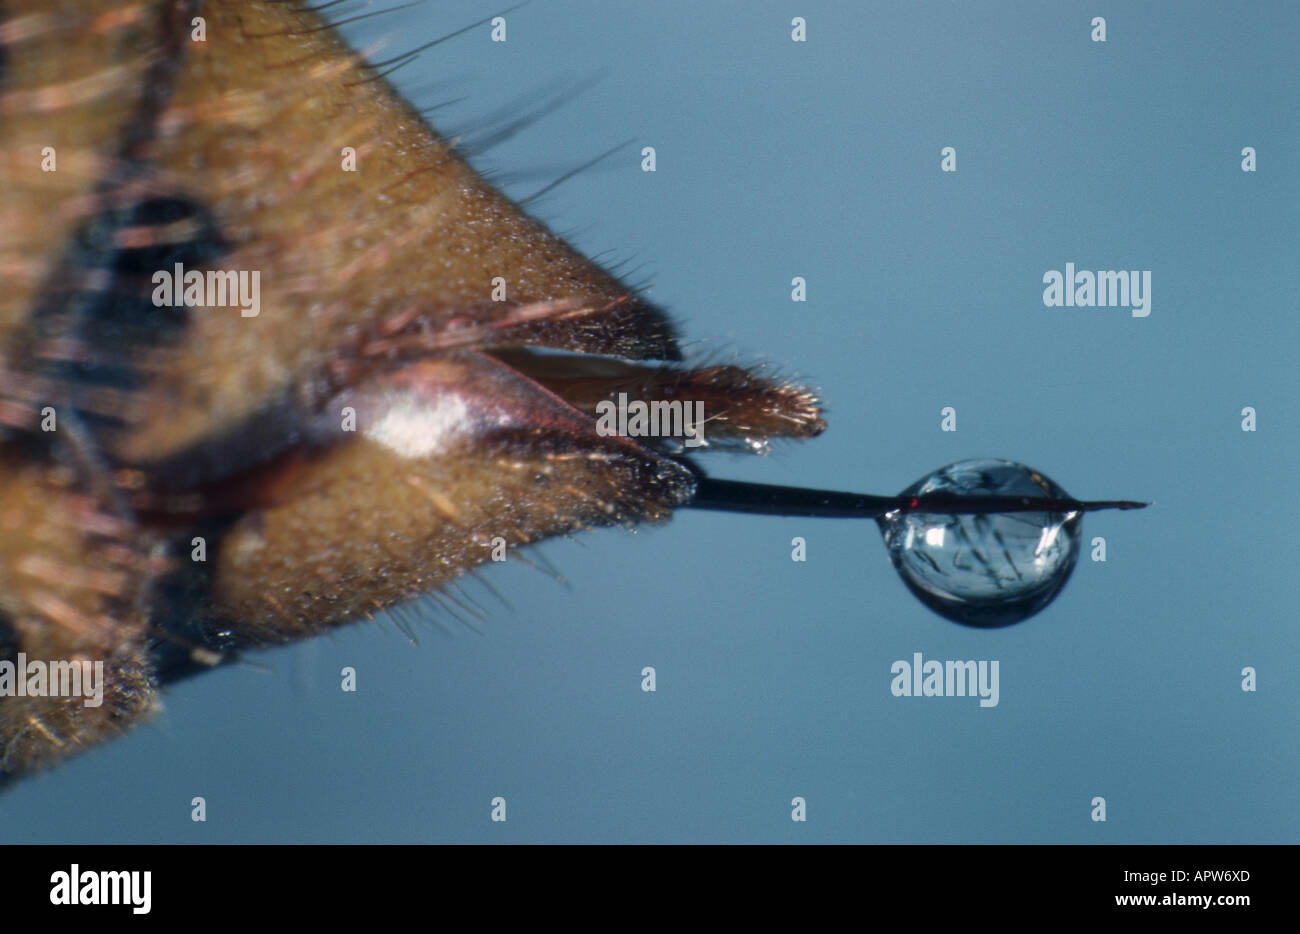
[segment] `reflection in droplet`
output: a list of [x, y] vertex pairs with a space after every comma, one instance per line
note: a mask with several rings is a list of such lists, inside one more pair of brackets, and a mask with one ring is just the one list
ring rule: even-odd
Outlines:
[[[992, 627], [1009, 625], [1030, 617], [1051, 602], [1064, 586], [1077, 562], [1081, 538], [1081, 511], [954, 515], [897, 509], [878, 519], [890, 557], [908, 587], [923, 603], [949, 619], [971, 626]], [[972, 459], [943, 467], [904, 490], [899, 499], [944, 493], [960, 496], [1024, 496], [1069, 499], [1069, 495], [1049, 478], [1021, 464], [997, 459]]]

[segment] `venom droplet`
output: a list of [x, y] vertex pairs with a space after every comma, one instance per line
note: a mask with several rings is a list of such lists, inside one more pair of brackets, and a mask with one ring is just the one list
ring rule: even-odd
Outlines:
[[[1040, 611], [1056, 597], [1074, 570], [1080, 547], [1082, 510], [947, 515], [922, 508], [890, 510], [878, 519], [890, 557], [907, 586], [923, 603], [949, 619], [971, 626], [996, 627], [1017, 623]], [[1069, 501], [1069, 495], [1049, 478], [1019, 463], [995, 459], [972, 459], [948, 465], [919, 480], [900, 494], [899, 501], [917, 504], [936, 494], [959, 497], [1030, 497]]]

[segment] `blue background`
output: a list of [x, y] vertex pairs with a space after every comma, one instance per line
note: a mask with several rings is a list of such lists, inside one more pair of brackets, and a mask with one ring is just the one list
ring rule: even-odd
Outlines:
[[[1300, 834], [1296, 595], [1296, 376], [1300, 9], [1295, 3], [1205, 4], [553, 2], [537, 0], [508, 15], [508, 43], [491, 44], [487, 25], [429, 51], [393, 79], [422, 108], [444, 132], [473, 134], [495, 110], [512, 117], [566, 82], [600, 81], [477, 161], [519, 198], [624, 139], [635, 143], [544, 196], [532, 209], [586, 252], [628, 262], [678, 320], [693, 355], [769, 361], [824, 392], [830, 427], [823, 437], [758, 458], [716, 454], [706, 466], [731, 477], [891, 494], [938, 466], [971, 456], [1002, 456], [1038, 467], [1078, 497], [1154, 499], [1146, 512], [1088, 515], [1083, 538], [1106, 537], [1108, 562], [1082, 561], [1062, 596], [1038, 617], [1002, 631], [968, 631], [924, 610], [895, 576], [873, 523], [683, 513], [663, 528], [603, 531], [541, 547], [569, 584], [517, 563], [483, 572], [514, 609], [467, 585], [490, 610], [479, 635], [426, 603], [416, 648], [390, 623], [362, 625], [175, 686], [155, 723], [0, 796], [0, 839], [11, 841], [421, 841], [1298, 842]], [[985, 710], [972, 698], [893, 698], [889, 666], [919, 650], [927, 658], [1000, 660], [1001, 705]], [[1152, 269], [1152, 313], [1042, 306], [1042, 274], [1070, 262], [1087, 269]], [[485, 4], [439, 2], [355, 23], [347, 33], [360, 46], [388, 36], [384, 58], [493, 13]], [[359, 669], [359, 693], [338, 690], [341, 666]], [[658, 172], [639, 171], [641, 145], [657, 148]], [[208, 823], [189, 821], [192, 796], [207, 797]], [[791, 16], [808, 19], [808, 42], [789, 41]], [[958, 172], [939, 172], [941, 147], [957, 148]], [[794, 275], [808, 278], [808, 303], [789, 301]], [[1092, 16], [1107, 16], [1108, 41], [1090, 42]], [[489, 821], [491, 798], [508, 799], [508, 822]], [[958, 432], [940, 432], [940, 408], [957, 409]], [[1257, 148], [1259, 172], [1240, 171], [1242, 147]], [[808, 562], [790, 561], [791, 537], [807, 538]], [[1240, 690], [1242, 667], [1258, 669], [1258, 693]], [[807, 798], [807, 823], [789, 820], [793, 796]], [[645, 665], [658, 669], [657, 693], [639, 690]], [[1257, 408], [1258, 432], [1240, 430], [1242, 407]], [[1089, 820], [1095, 795], [1107, 799], [1107, 822]]]

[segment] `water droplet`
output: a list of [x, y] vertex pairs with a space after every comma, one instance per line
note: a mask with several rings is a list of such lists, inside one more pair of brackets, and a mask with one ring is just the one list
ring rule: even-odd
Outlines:
[[[996, 627], [1017, 623], [1040, 611], [1056, 597], [1074, 569], [1080, 549], [1082, 512], [1028, 512], [975, 515], [948, 515], [898, 509], [878, 520], [890, 557], [907, 586], [926, 605], [951, 620], [971, 626]], [[996, 459], [972, 459], [943, 467], [904, 490], [900, 497], [909, 498], [939, 492], [975, 497], [995, 495], [1069, 498], [1069, 494], [1044, 475], [1018, 463]]]

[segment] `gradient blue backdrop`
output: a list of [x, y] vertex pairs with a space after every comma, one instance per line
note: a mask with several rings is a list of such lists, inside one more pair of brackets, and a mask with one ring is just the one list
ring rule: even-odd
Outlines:
[[[1296, 591], [1296, 400], [1300, 7], [1293, 3], [1213, 4], [682, 2], [533, 2], [508, 15], [508, 43], [492, 45], [486, 25], [434, 49], [393, 77], [421, 107], [457, 100], [433, 113], [435, 126], [472, 134], [498, 108], [516, 116], [543, 91], [598, 75], [597, 84], [478, 161], [519, 198], [623, 139], [635, 144], [548, 194], [533, 209], [586, 252], [628, 262], [677, 317], [693, 354], [769, 360], [824, 391], [831, 427], [821, 439], [753, 460], [722, 454], [709, 466], [737, 478], [892, 493], [941, 464], [980, 454], [1026, 461], [1078, 496], [1155, 499], [1147, 512], [1088, 516], [1084, 537], [1106, 536], [1109, 561], [1082, 563], [1060, 599], [1035, 619], [1003, 631], [967, 631], [924, 610], [895, 577], [873, 524], [684, 513], [665, 528], [600, 532], [543, 547], [569, 586], [517, 563], [485, 572], [514, 608], [469, 585], [490, 610], [481, 635], [442, 615], [413, 648], [391, 624], [363, 625], [176, 686], [156, 723], [0, 797], [0, 839], [11, 841], [410, 841], [1296, 842], [1300, 835]], [[931, 659], [999, 659], [1002, 703], [891, 697], [889, 664], [918, 650]], [[1043, 307], [1041, 275], [1064, 266], [1153, 270], [1152, 313]], [[350, 26], [352, 41], [401, 51], [494, 12], [485, 3], [440, 1]], [[341, 666], [359, 669], [359, 693], [339, 692]], [[489, 822], [490, 799], [508, 798], [508, 823]], [[791, 16], [808, 19], [808, 43], [789, 41]], [[641, 145], [657, 148], [658, 172], [639, 171]], [[208, 823], [189, 821], [192, 796], [207, 797]], [[808, 278], [808, 303], [789, 302], [794, 275]], [[957, 149], [958, 173], [939, 172], [941, 147]], [[1089, 41], [1092, 16], [1107, 16], [1108, 41]], [[956, 407], [959, 431], [940, 432], [940, 408]], [[1258, 668], [1259, 692], [1241, 692], [1242, 667]], [[808, 539], [808, 563], [789, 560], [794, 535]], [[658, 693], [638, 689], [645, 665], [658, 669]], [[1240, 171], [1242, 147], [1257, 148], [1259, 172]], [[1242, 433], [1240, 409], [1256, 407], [1259, 431]], [[793, 796], [807, 798], [807, 823], [789, 820]], [[1088, 819], [1095, 795], [1107, 798], [1108, 821]]]

